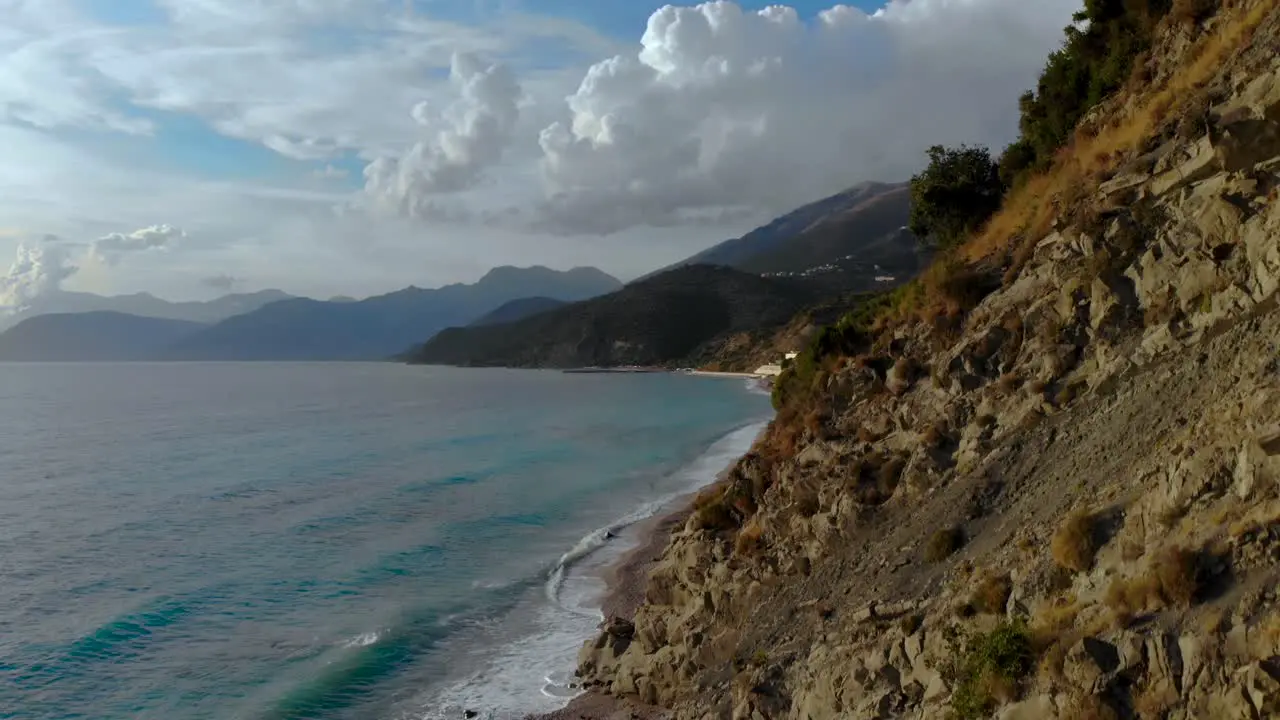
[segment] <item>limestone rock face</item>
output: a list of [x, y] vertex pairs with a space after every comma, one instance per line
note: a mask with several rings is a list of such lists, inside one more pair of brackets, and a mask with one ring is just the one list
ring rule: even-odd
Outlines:
[[[708, 527], [693, 517], [672, 539], [650, 578], [646, 602], [631, 620], [612, 619], [580, 653], [580, 674], [588, 687], [657, 704], [681, 719], [947, 718], [958, 706], [1002, 720], [1091, 717], [1280, 718], [1280, 111], [1280, 11], [1267, 5], [1248, 49], [1233, 55], [1201, 92], [1211, 100], [1203, 132], [1163, 132], [1085, 199], [1088, 213], [1063, 212], [1053, 232], [1029, 245], [1030, 257], [956, 327], [906, 326], [868, 362], [842, 364], [823, 387], [830, 405], [822, 432], [780, 425], [725, 481], [732, 527]], [[1151, 65], [1155, 78], [1173, 76], [1195, 46], [1195, 34], [1170, 26]], [[1088, 553], [1084, 571], [1061, 568], [1066, 553]], [[1251, 13], [1266, 2], [1246, 0], [1231, 12]], [[1094, 118], [1127, 111], [1122, 101]]]

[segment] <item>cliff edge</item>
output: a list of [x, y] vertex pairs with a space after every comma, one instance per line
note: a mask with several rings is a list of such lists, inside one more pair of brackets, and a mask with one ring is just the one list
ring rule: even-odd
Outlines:
[[631, 620], [615, 619], [581, 650], [580, 676], [595, 691], [661, 706], [678, 718], [1004, 718], [1263, 718], [1280, 716], [1280, 154], [1280, 11], [1276, 0], [1175, 4], [1124, 89], [1091, 110], [1050, 165], [1008, 192], [1002, 210], [912, 286], [886, 297], [874, 318], [855, 318], [821, 335], [779, 381], [778, 416], [765, 436], [720, 484], [701, 494], [650, 576], [645, 603]]

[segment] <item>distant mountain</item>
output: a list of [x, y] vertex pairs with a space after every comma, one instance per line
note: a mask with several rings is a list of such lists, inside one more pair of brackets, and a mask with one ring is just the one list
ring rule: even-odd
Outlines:
[[695, 355], [699, 349], [727, 334], [755, 328], [782, 326], [802, 307], [816, 298], [813, 286], [795, 280], [766, 278], [723, 267], [695, 265], [675, 269], [631, 284], [614, 293], [544, 312], [509, 324], [447, 329], [407, 356], [412, 363], [472, 366], [566, 367], [673, 364]]
[[520, 298], [547, 297], [564, 301], [582, 300], [618, 289], [622, 283], [597, 269], [582, 267], [563, 272], [539, 266], [528, 268], [498, 267], [472, 285], [455, 284], [436, 289], [411, 288], [354, 302], [326, 302], [307, 299], [292, 299], [269, 304], [255, 311], [230, 318], [177, 343], [162, 355], [163, 360], [352, 360], [383, 359], [403, 352], [446, 327], [470, 323], [504, 304]]
[[230, 294], [210, 301], [170, 302], [146, 293], [116, 296], [102, 296], [90, 293], [58, 292], [39, 297], [32, 306], [13, 316], [0, 317], [0, 328], [12, 326], [28, 318], [50, 314], [90, 313], [104, 311], [144, 317], [184, 320], [201, 323], [214, 323], [235, 315], [253, 311], [267, 304], [292, 297], [287, 293], [272, 289], [252, 293]]
[[0, 335], [0, 361], [34, 361], [57, 362], [84, 361], [128, 361], [149, 359], [172, 344], [205, 328], [203, 324], [180, 320], [143, 317], [107, 311], [42, 315], [24, 320]]
[[545, 297], [533, 297], [514, 300], [501, 306], [493, 311], [470, 323], [472, 327], [503, 324], [517, 321], [544, 312], [564, 306], [566, 302], [561, 300]]
[[794, 210], [739, 238], [728, 240], [660, 271], [691, 264], [723, 265], [756, 274], [839, 274], [839, 289], [869, 289], [876, 286], [875, 277], [912, 275], [922, 267], [927, 254], [906, 228], [910, 206], [910, 193], [906, 184], [866, 183]]

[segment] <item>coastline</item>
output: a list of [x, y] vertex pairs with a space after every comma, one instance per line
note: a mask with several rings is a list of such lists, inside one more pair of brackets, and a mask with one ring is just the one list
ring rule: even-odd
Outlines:
[[[615, 617], [630, 621], [644, 601], [649, 575], [661, 558], [673, 534], [682, 528], [693, 511], [692, 502], [702, 487], [675, 498], [652, 516], [631, 527], [636, 543], [615, 560], [598, 571], [606, 586], [600, 598], [602, 625]], [[527, 715], [525, 720], [668, 720], [672, 716], [666, 710], [592, 691], [588, 691], [576, 697], [565, 707], [553, 712]], [[751, 448], [767, 428], [767, 422], [759, 431], [747, 450], [733, 458], [705, 487], [721, 481]]]
[[[689, 493], [674, 500], [660, 512], [633, 527], [638, 543], [599, 572], [606, 585], [601, 597], [601, 611], [606, 620], [616, 617], [631, 620], [643, 602], [649, 574], [660, 559], [673, 533], [683, 526], [692, 511], [691, 503], [695, 493]], [[548, 713], [527, 715], [525, 720], [666, 720], [671, 716], [667, 711], [624, 699], [589, 691], [576, 697], [564, 708]], [[717, 475], [717, 481], [728, 469]]]

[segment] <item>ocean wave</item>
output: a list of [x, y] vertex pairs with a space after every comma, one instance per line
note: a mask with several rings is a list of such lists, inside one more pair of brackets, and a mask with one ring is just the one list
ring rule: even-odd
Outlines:
[[590, 557], [618, 537], [623, 530], [635, 524], [653, 517], [678, 499], [713, 482], [721, 471], [738, 457], [747, 452], [767, 423], [755, 422], [732, 431], [715, 442], [699, 457], [674, 474], [686, 476], [688, 483], [682, 488], [645, 503], [632, 512], [588, 533], [560, 558], [550, 571], [545, 588], [548, 600], [564, 610], [581, 615], [581, 609], [566, 605], [560, 598], [567, 575], [575, 565]]

